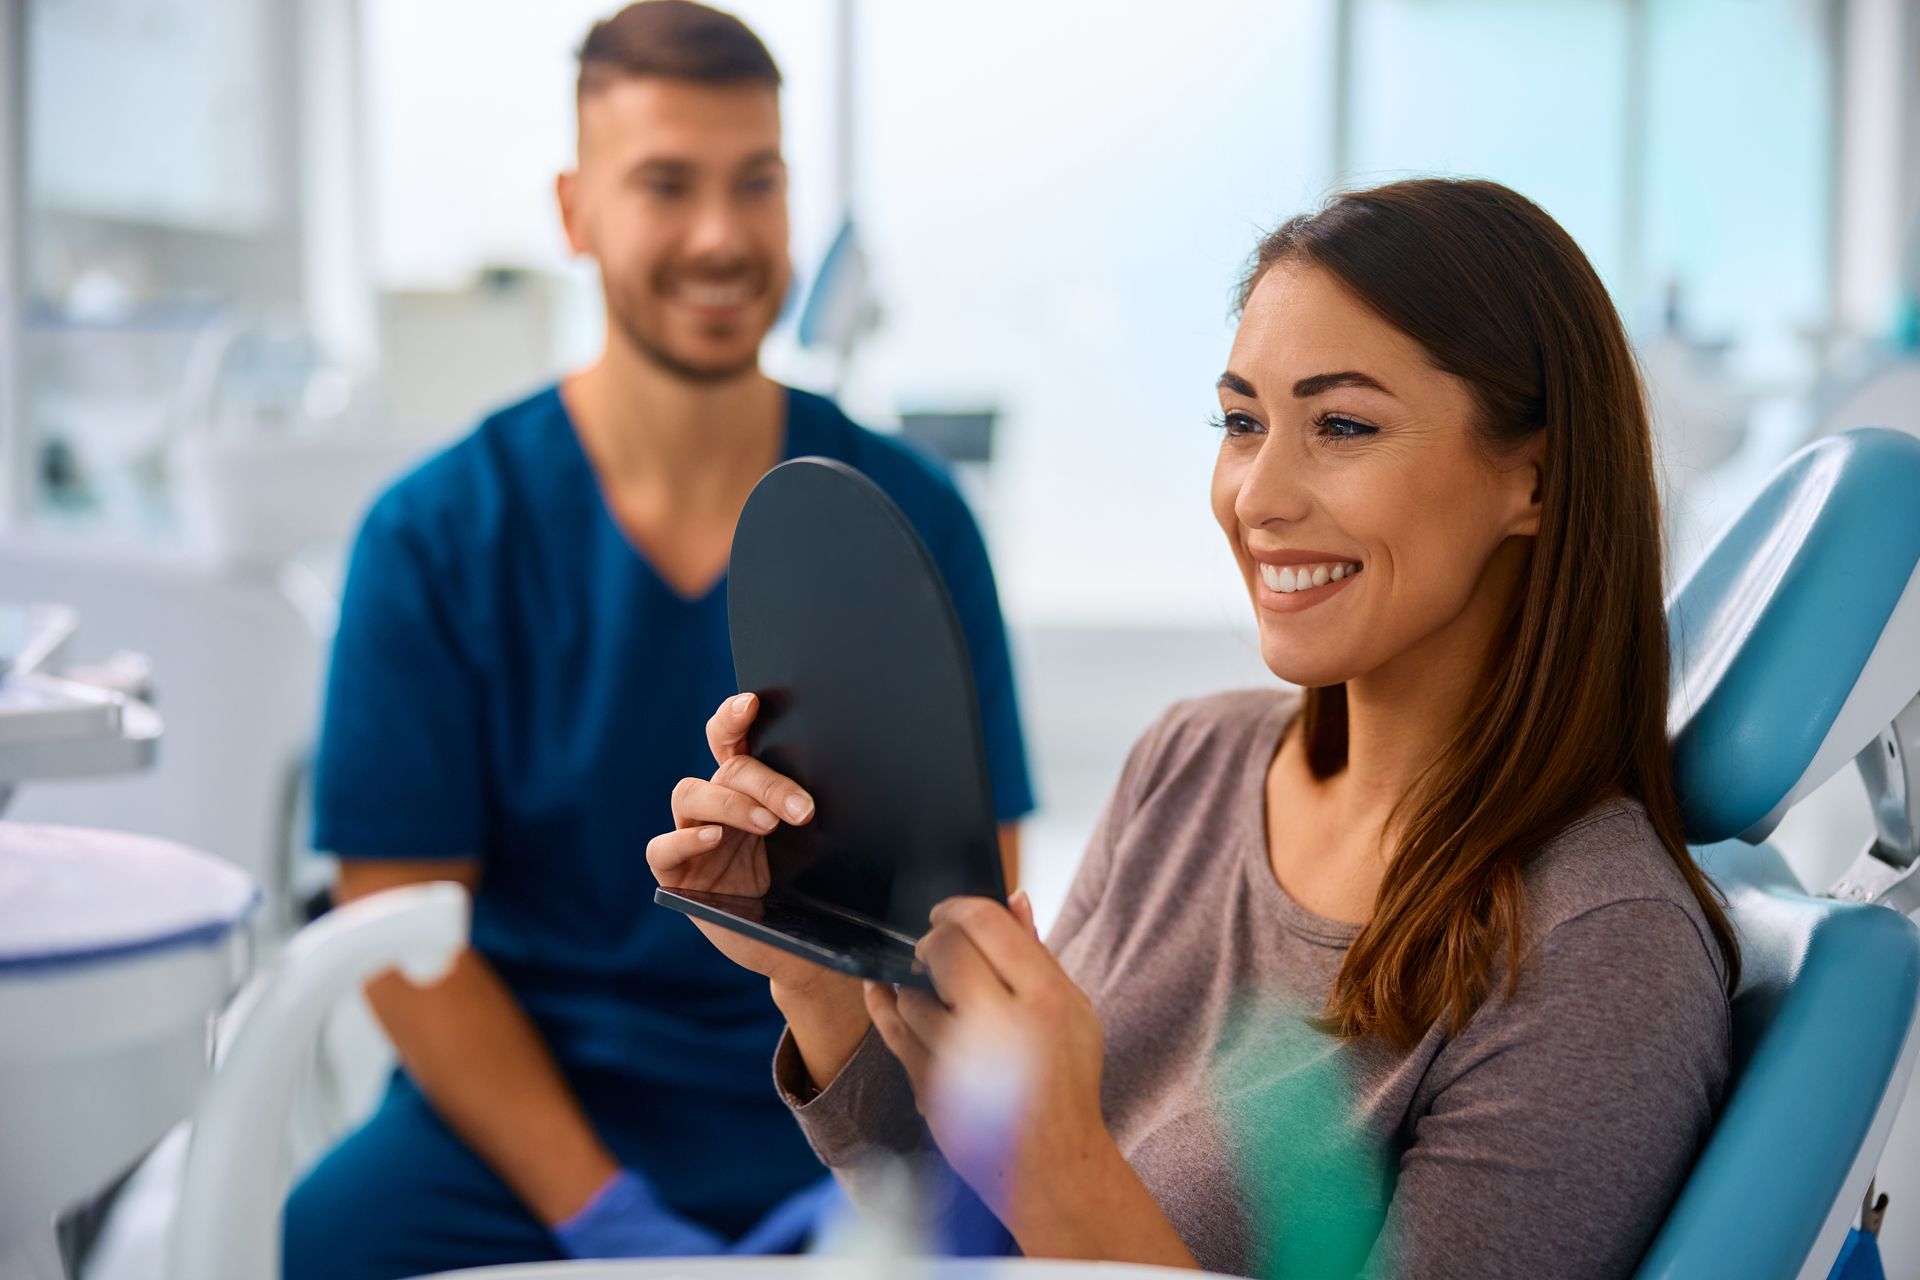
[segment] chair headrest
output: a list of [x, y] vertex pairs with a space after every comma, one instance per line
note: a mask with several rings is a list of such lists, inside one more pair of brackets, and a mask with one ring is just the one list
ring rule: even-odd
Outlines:
[[1764, 839], [1787, 809], [1853, 759], [1920, 690], [1920, 438], [1890, 430], [1864, 427], [1819, 440], [1786, 460], [1751, 505], [1721, 534], [1667, 604], [1672, 651], [1669, 724], [1677, 783], [1691, 843]]

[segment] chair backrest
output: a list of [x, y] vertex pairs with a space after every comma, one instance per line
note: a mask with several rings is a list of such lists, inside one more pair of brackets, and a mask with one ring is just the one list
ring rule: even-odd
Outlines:
[[1641, 1278], [1826, 1277], [1855, 1213], [1912, 1069], [1920, 1000], [1920, 929], [1894, 910], [1809, 896], [1765, 838], [1787, 809], [1855, 758], [1920, 691], [1920, 438], [1864, 428], [1817, 442], [1791, 457], [1695, 567], [1668, 605], [1673, 651], [1670, 724], [1676, 781], [1696, 856], [1725, 892], [1742, 947], [1743, 979], [1734, 1001], [1734, 1062], [1718, 1123], [1639, 1271]]
[[1725, 892], [1742, 944], [1743, 978], [1734, 1002], [1734, 1069], [1715, 1129], [1636, 1275], [1642, 1280], [1768, 1280], [1827, 1276], [1899, 1102], [1897, 1083], [1911, 1070], [1916, 1006], [1920, 1008], [1920, 930], [1892, 910], [1807, 896], [1773, 847], [1729, 841], [1695, 851]]
[[1821, 440], [1792, 455], [1692, 569], [1666, 606], [1672, 650], [1669, 725], [1675, 776], [1691, 842], [1705, 845], [1737, 836], [1753, 844], [1765, 839], [1786, 811], [1853, 760], [1920, 690], [1920, 437], [1865, 427]]

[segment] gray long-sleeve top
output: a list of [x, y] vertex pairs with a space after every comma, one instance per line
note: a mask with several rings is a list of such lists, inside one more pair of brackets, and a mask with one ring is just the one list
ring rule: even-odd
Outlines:
[[[1730, 1019], [1718, 952], [1701, 911], [1635, 801], [1607, 802], [1561, 832], [1527, 866], [1528, 942], [1516, 995], [1492, 998], [1457, 1037], [1438, 1025], [1406, 1052], [1372, 1039], [1341, 1041], [1314, 1028], [1356, 927], [1315, 915], [1288, 896], [1269, 868], [1265, 831], [1264, 775], [1299, 700], [1274, 690], [1220, 695], [1174, 706], [1136, 744], [1047, 944], [1092, 999], [1106, 1034], [1102, 1108], [1112, 1136], [1197, 1259], [1212, 1272], [1285, 1277], [1628, 1277], [1644, 1251], [1709, 1129], [1729, 1069]], [[776, 1056], [775, 1079], [821, 1158], [844, 1174], [873, 1146], [906, 1152], [928, 1144], [904, 1072], [873, 1033], [826, 1090], [812, 1094], [789, 1036]]]

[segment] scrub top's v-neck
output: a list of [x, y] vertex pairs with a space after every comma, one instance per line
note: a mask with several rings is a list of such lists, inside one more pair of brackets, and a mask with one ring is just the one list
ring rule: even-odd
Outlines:
[[[659, 569], [646, 549], [620, 522], [581, 435], [578, 423], [567, 403], [563, 387], [555, 386], [554, 391], [557, 412], [565, 427], [568, 446], [566, 464], [569, 469], [579, 468], [600, 510], [605, 530], [629, 551], [660, 590], [690, 609], [696, 609], [724, 596], [727, 572], [724, 562], [721, 569], [702, 590], [689, 595], [672, 583]], [[776, 452], [775, 464], [800, 456], [792, 447], [794, 436], [794, 390], [782, 387], [782, 420], [780, 426], [780, 444]]]

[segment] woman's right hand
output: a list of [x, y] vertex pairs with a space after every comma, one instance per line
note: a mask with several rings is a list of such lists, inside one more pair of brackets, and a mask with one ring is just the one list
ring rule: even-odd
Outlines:
[[[674, 788], [671, 805], [676, 830], [653, 838], [646, 849], [650, 868], [662, 887], [748, 896], [763, 895], [771, 885], [764, 837], [783, 821], [798, 826], [813, 820], [813, 800], [799, 785], [747, 754], [746, 737], [760, 707], [756, 696], [745, 692], [723, 703], [706, 725], [706, 735], [718, 767], [710, 779], [685, 778]], [[693, 921], [717, 948], [738, 964], [768, 977], [776, 986], [801, 991], [832, 971], [738, 932], [694, 917]]]
[[[756, 695], [742, 693], [724, 702], [707, 724], [707, 738], [718, 767], [710, 779], [684, 778], [671, 797], [675, 830], [650, 840], [647, 851], [650, 868], [662, 887], [751, 896], [763, 895], [771, 885], [764, 837], [783, 821], [800, 826], [813, 819], [813, 800], [802, 787], [747, 754], [746, 735], [760, 707]], [[730, 960], [769, 979], [774, 1000], [787, 1019], [802, 1063], [817, 1088], [825, 1088], [855, 1051], [871, 1027], [859, 980], [695, 916], [693, 923]]]

